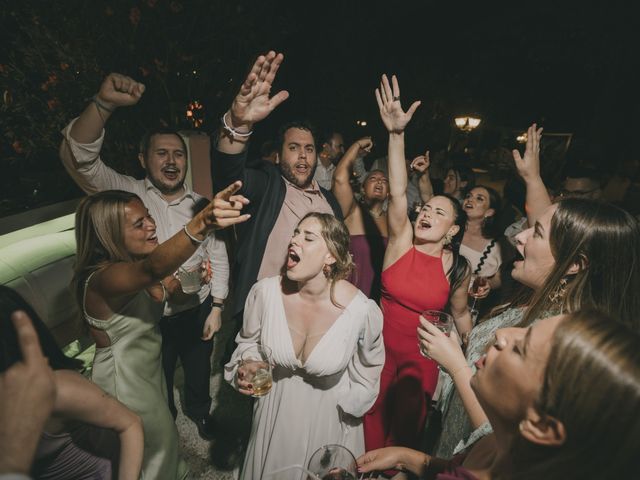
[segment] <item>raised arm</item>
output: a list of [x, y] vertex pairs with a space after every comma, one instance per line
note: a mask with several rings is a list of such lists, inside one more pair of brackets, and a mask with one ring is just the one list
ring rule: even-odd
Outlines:
[[343, 216], [346, 219], [353, 211], [356, 205], [354, 194], [350, 181], [354, 165], [356, 159], [370, 153], [373, 143], [370, 137], [364, 137], [355, 142], [347, 151], [337, 164], [334, 174], [334, 178], [332, 190], [341, 208]]
[[253, 129], [254, 124], [264, 119], [281, 103], [289, 97], [288, 91], [281, 91], [270, 98], [270, 93], [275, 76], [284, 58], [283, 54], [271, 51], [264, 55], [259, 56], [241, 87], [239, 92], [234, 99], [230, 109], [224, 114], [223, 119], [226, 127], [220, 130], [216, 149], [223, 153], [234, 154], [242, 152]]
[[80, 143], [92, 143], [100, 137], [107, 121], [116, 108], [135, 105], [141, 98], [145, 89], [144, 85], [127, 76], [116, 73], [111, 73], [106, 77], [94, 99], [85, 109], [74, 123], [70, 133], [73, 139]]
[[112, 73], [106, 77], [101, 86], [99, 91], [78, 118], [74, 119], [62, 132], [64, 136], [59, 152], [63, 165], [75, 182], [86, 192], [90, 194], [109, 189], [130, 190], [135, 182], [133, 178], [120, 174], [105, 165], [100, 158], [100, 153], [104, 136], [104, 127], [114, 110], [119, 107], [135, 105], [140, 99], [145, 89], [144, 85], [128, 77], [116, 73]]
[[533, 226], [540, 215], [551, 203], [549, 196], [540, 174], [540, 142], [543, 128], [537, 129], [537, 124], [533, 123], [529, 128], [527, 132], [527, 141], [524, 156], [521, 156], [518, 150], [513, 150], [514, 161], [519, 174], [524, 181], [526, 186], [526, 203], [525, 208], [529, 226]]
[[400, 101], [400, 90], [396, 76], [392, 76], [393, 89], [389, 82], [387, 76], [383, 74], [380, 86], [375, 92], [381, 118], [389, 133], [388, 159], [389, 173], [389, 186], [390, 190], [388, 212], [389, 244], [394, 243], [399, 238], [412, 240], [412, 229], [407, 213], [406, 189], [408, 180], [405, 160], [404, 145], [404, 130], [421, 102], [417, 101], [413, 103], [406, 113], [402, 109]]
[[158, 282], [166, 276], [174, 272], [182, 263], [192, 255], [210, 230], [225, 228], [248, 220], [249, 214], [241, 214], [241, 210], [249, 202], [243, 196], [234, 194], [241, 188], [241, 182], [236, 182], [217, 194], [209, 204], [186, 224], [185, 229], [180, 231], [172, 237], [155, 248], [151, 254], [144, 259], [134, 262], [120, 262], [112, 264], [96, 273], [92, 279], [88, 292], [94, 292], [103, 299], [117, 298], [133, 294]]
[[140, 473], [144, 449], [144, 437], [141, 419], [124, 405], [76, 372], [60, 370], [55, 372], [57, 389], [57, 395], [54, 409], [54, 413], [66, 419], [76, 420], [99, 427], [113, 430], [118, 434], [120, 441], [120, 456], [118, 476], [118, 480], [138, 480]]
[[419, 175], [418, 185], [421, 201], [425, 203], [429, 201], [434, 195], [433, 188], [429, 174], [430, 160], [429, 151], [427, 150], [425, 154], [414, 158], [410, 165], [410, 169]]

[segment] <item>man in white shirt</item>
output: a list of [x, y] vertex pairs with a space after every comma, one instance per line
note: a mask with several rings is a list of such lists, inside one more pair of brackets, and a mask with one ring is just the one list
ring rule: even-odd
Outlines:
[[[207, 200], [190, 189], [185, 183], [187, 168], [187, 150], [183, 139], [177, 132], [166, 129], [153, 131], [146, 135], [141, 142], [139, 160], [146, 171], [146, 177], [140, 180], [118, 173], [104, 164], [100, 157], [105, 124], [116, 107], [136, 105], [145, 90], [143, 85], [126, 76], [112, 73], [103, 82], [98, 93], [78, 118], [74, 119], [63, 131], [64, 139], [61, 146], [60, 153], [64, 166], [78, 185], [89, 195], [104, 190], [117, 189], [135, 193], [141, 198], [156, 222], [158, 239], [162, 243], [180, 230]], [[228, 292], [229, 266], [225, 243], [211, 235], [193, 255], [210, 259], [213, 272], [211, 283], [205, 283], [197, 293], [190, 295], [183, 294], [175, 277], [167, 278], [163, 285], [173, 294], [165, 305], [164, 315], [161, 320], [163, 366], [167, 383], [169, 406], [175, 418], [177, 413], [173, 397], [173, 379], [177, 358], [180, 357], [185, 377], [184, 413], [195, 422], [202, 437], [208, 439], [212, 437], [210, 417], [211, 398], [209, 390], [212, 335], [220, 329], [223, 302]]]
[[333, 131], [322, 140], [322, 149], [318, 155], [318, 160], [316, 170], [313, 178], [319, 185], [327, 190], [331, 190], [332, 186], [333, 175], [336, 168], [336, 164], [344, 153], [344, 142], [342, 134]]

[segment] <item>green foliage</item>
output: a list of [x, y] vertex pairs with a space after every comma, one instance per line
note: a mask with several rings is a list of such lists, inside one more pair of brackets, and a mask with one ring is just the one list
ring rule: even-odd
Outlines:
[[3, 200], [0, 204], [0, 216], [43, 204], [70, 198], [79, 194], [62, 168], [57, 156], [61, 129], [84, 108], [108, 73], [114, 71], [128, 75], [146, 84], [145, 96], [137, 106], [119, 111], [110, 119], [103, 154], [106, 162], [119, 171], [137, 176], [141, 174], [135, 160], [138, 139], [146, 129], [161, 124], [187, 129], [196, 128], [186, 116], [187, 104], [196, 99], [205, 107], [196, 113], [203, 123], [197, 127], [208, 130], [214, 127], [255, 54], [275, 46], [288, 32], [286, 15], [267, 23], [263, 21], [270, 8], [267, 2], [238, 2], [219, 0], [170, 1], [166, 0], [67, 0], [55, 1], [23, 0], [0, 2], [1, 39], [4, 50], [0, 55], [0, 163], [5, 173], [0, 178]]

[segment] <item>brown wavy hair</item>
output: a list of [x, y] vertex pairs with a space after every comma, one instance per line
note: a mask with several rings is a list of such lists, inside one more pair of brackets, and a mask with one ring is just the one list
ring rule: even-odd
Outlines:
[[335, 301], [334, 294], [334, 286], [337, 281], [348, 277], [355, 266], [349, 251], [350, 241], [350, 235], [345, 225], [331, 214], [315, 212], [311, 212], [306, 215], [300, 220], [299, 224], [309, 218], [314, 218], [321, 224], [321, 235], [325, 242], [330, 253], [336, 260], [335, 264], [330, 265], [330, 270], [327, 276], [331, 283], [330, 294], [331, 300], [333, 304], [340, 308], [345, 308]]
[[[569, 198], [559, 202], [558, 207], [551, 220], [550, 245], [555, 264], [543, 286], [533, 297], [522, 322], [528, 326], [545, 312], [559, 311], [568, 313], [589, 308], [601, 310], [627, 324], [635, 330], [640, 331], [640, 241], [640, 228], [637, 220], [624, 210], [613, 205], [589, 199]], [[580, 270], [574, 275], [566, 275], [567, 270], [574, 264], [580, 265]]]
[[554, 335], [542, 387], [535, 406], [540, 415], [553, 417], [563, 423], [566, 434], [564, 444], [555, 447], [535, 445], [518, 436], [511, 448], [511, 472], [510, 479], [525, 480], [535, 479], [558, 480], [571, 478], [590, 479], [637, 477], [640, 470], [639, 446], [640, 438], [640, 335], [626, 325], [612, 319], [600, 312], [591, 310], [576, 313], [560, 323]]

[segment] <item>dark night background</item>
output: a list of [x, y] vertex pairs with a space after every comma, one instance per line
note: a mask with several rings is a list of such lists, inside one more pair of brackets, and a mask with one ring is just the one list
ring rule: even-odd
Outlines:
[[[14, 1], [0, 0], [1, 43], [0, 60], [0, 159], [2, 163], [0, 216], [80, 195], [56, 159], [60, 129], [84, 107], [106, 74], [113, 70], [130, 75], [148, 85], [140, 105], [117, 112], [109, 122], [103, 158], [118, 169], [140, 176], [135, 158], [137, 140], [145, 129], [160, 122], [183, 128], [193, 128], [185, 116], [187, 103], [197, 99], [203, 104], [201, 131], [213, 131], [256, 55], [273, 48], [286, 54], [274, 88], [288, 90], [292, 96], [266, 121], [259, 125], [253, 140], [253, 149], [272, 136], [280, 123], [295, 117], [307, 118], [320, 127], [344, 131], [348, 143], [357, 135], [372, 134], [378, 141], [377, 154], [384, 154], [385, 140], [373, 94], [382, 73], [397, 73], [402, 89], [403, 107], [415, 99], [423, 100], [407, 134], [409, 154], [429, 148], [433, 151], [447, 148], [455, 115], [473, 113], [483, 118], [476, 137], [478, 155], [482, 148], [512, 147], [503, 132], [522, 131], [535, 120], [548, 132], [573, 133], [572, 145], [602, 169], [611, 171], [622, 159], [637, 154], [634, 147], [636, 120], [639, 115], [637, 22], [634, 10], [617, 2], [587, 4], [570, 2], [333, 2], [113, 0]], [[368, 120], [367, 128], [358, 127], [355, 120]]]

